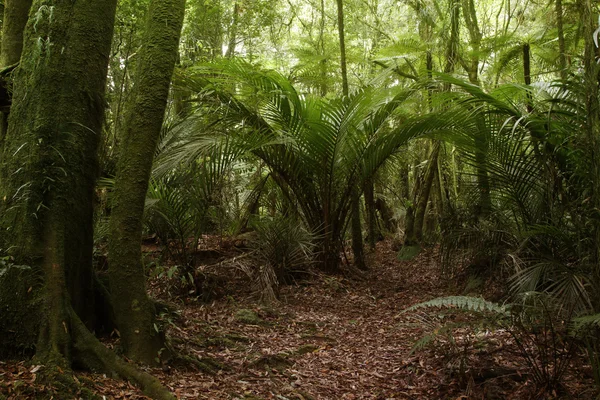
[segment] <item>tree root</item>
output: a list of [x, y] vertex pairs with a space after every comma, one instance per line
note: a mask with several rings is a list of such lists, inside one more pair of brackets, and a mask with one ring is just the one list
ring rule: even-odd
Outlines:
[[73, 344], [73, 358], [76, 363], [94, 371], [101, 371], [118, 376], [140, 386], [143, 392], [148, 396], [156, 400], [176, 400], [176, 397], [172, 394], [153, 376], [140, 370], [124, 361], [101, 343], [85, 326], [72, 309], [70, 313]]

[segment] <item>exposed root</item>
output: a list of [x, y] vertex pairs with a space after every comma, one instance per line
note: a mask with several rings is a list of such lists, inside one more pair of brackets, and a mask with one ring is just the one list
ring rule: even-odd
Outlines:
[[156, 400], [176, 400], [176, 397], [167, 390], [155, 377], [142, 371], [120, 359], [116, 354], [104, 346], [85, 326], [71, 309], [71, 321], [74, 354], [74, 362], [92, 370], [101, 371], [114, 374], [140, 386], [144, 393], [148, 396]]
[[210, 375], [214, 375], [220, 370], [226, 370], [227, 368], [222, 364], [215, 360], [211, 358], [206, 357], [198, 358], [186, 355], [179, 354], [175, 357], [175, 361], [191, 365], [198, 369], [200, 371]]

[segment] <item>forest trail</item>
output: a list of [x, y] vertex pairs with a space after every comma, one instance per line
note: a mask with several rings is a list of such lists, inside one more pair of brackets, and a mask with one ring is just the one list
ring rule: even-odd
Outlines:
[[[211, 304], [191, 303], [181, 309], [181, 318], [174, 321], [170, 333], [177, 350], [192, 357], [213, 362], [214, 374], [210, 374], [189, 366], [176, 363], [162, 369], [147, 370], [157, 377], [181, 399], [276, 399], [280, 400], [339, 399], [409, 399], [532, 398], [531, 385], [523, 378], [526, 374], [515, 353], [510, 351], [510, 337], [487, 338], [485, 346], [474, 351], [472, 343], [466, 360], [472, 376], [481, 375], [481, 371], [492, 371], [500, 365], [510, 375], [465, 380], [452, 370], [457, 358], [448, 357], [451, 347], [440, 346], [411, 354], [414, 343], [426, 333], [427, 321], [410, 324], [410, 318], [399, 313], [411, 305], [437, 297], [452, 294], [448, 284], [439, 275], [438, 254], [435, 248], [427, 249], [411, 261], [398, 261], [390, 242], [378, 243], [377, 251], [370, 254], [370, 270], [365, 280], [351, 280], [341, 277], [318, 276], [311, 284], [285, 287], [281, 292], [282, 303], [274, 307], [262, 306], [241, 294], [220, 299]], [[129, 383], [94, 374], [78, 373], [79, 380], [93, 392], [108, 399], [147, 399]], [[0, 363], [0, 393], [11, 399], [10, 388], [16, 381], [30, 385], [39, 395], [49, 389], [34, 384], [35, 372], [23, 363]], [[218, 371], [217, 363], [225, 368]]]
[[[398, 316], [399, 312], [413, 304], [445, 294], [445, 286], [438, 276], [437, 255], [428, 250], [411, 261], [398, 261], [390, 243], [379, 243], [376, 253], [371, 253], [369, 263], [372, 269], [365, 280], [350, 280], [340, 277], [321, 276], [314, 283], [307, 286], [288, 286], [281, 292], [282, 302], [276, 308], [262, 307], [252, 303], [219, 302], [210, 307], [202, 306], [186, 308], [184, 318], [190, 325], [174, 334], [181, 336], [187, 348], [201, 357], [213, 357], [232, 369], [211, 377], [193, 372], [174, 372], [173, 380], [166, 376], [165, 382], [182, 398], [233, 399], [372, 399], [437, 397], [441, 388], [437, 372], [422, 370], [418, 357], [409, 355], [413, 344], [419, 338], [420, 330], [402, 323], [405, 319]], [[223, 344], [207, 348], [195, 347], [188, 338], [196, 332], [197, 337], [227, 338], [241, 336], [247, 338], [247, 342]], [[255, 323], [239, 322], [240, 310], [251, 310], [262, 320]]]

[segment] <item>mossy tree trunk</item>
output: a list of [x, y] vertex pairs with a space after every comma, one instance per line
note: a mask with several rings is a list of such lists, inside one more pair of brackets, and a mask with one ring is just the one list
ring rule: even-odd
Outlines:
[[42, 268], [49, 253], [43, 247], [50, 215], [59, 215], [62, 228], [56, 227], [62, 233], [55, 246], [64, 246], [58, 263], [65, 274], [65, 284], [75, 310], [89, 326], [93, 325], [94, 313], [90, 294], [93, 288], [92, 260], [94, 187], [97, 169], [96, 152], [104, 114], [104, 91], [116, 0], [71, 2], [67, 1], [51, 2], [39, 0], [33, 2], [31, 17], [25, 30], [23, 50], [20, 65], [14, 72], [14, 92], [8, 130], [5, 140], [3, 163], [0, 169], [0, 220], [1, 236], [8, 238], [12, 255], [21, 263]]
[[115, 373], [142, 385], [148, 395], [158, 399], [174, 399], [152, 376], [137, 371], [120, 360], [97, 340], [84, 323], [92, 326], [94, 317], [93, 304], [90, 300], [92, 291], [93, 205], [95, 180], [97, 172], [97, 149], [104, 116], [104, 94], [117, 0], [34, 0], [31, 15], [26, 27], [20, 65], [15, 72], [13, 101], [5, 143], [3, 163], [0, 168], [0, 234], [9, 240], [11, 252], [16, 262], [29, 265], [43, 277], [42, 300], [35, 362], [45, 365], [46, 376], [63, 381], [69, 380], [65, 370], [74, 364]]
[[[0, 69], [13, 65], [19, 62], [23, 46], [23, 34], [28, 18], [32, 0], [5, 0], [3, 13], [2, 36], [0, 55]], [[3, 110], [0, 114], [0, 155], [2, 151], [2, 145], [8, 126], [8, 110]], [[7, 91], [6, 95], [9, 95]]]
[[126, 116], [122, 136], [123, 141], [117, 171], [113, 196], [113, 204], [110, 222], [109, 251], [109, 273], [111, 294], [117, 324], [125, 353], [130, 358], [150, 364], [154, 363], [165, 344], [155, 328], [155, 306], [147, 296], [141, 250], [142, 222], [146, 194], [151, 172], [153, 158], [162, 128], [172, 75], [177, 60], [179, 42], [185, 9], [185, 0], [153, 0], [150, 4], [144, 35], [144, 44], [140, 52], [134, 93], [126, 107]]
[[361, 270], [367, 270], [367, 266], [364, 257], [364, 248], [362, 236], [362, 230], [360, 212], [360, 193], [357, 187], [352, 190], [351, 209], [351, 223], [352, 243], [352, 247], [355, 267]]
[[416, 203], [414, 218], [414, 227], [412, 230], [412, 237], [407, 237], [407, 244], [413, 244], [421, 242], [423, 239], [423, 231], [427, 207], [429, 203], [431, 191], [437, 171], [437, 166], [440, 148], [440, 142], [436, 141], [429, 157], [428, 165], [424, 176], [420, 193]]
[[375, 190], [374, 179], [369, 179], [364, 186], [364, 194], [365, 210], [367, 226], [367, 239], [371, 250], [374, 250], [378, 241], [383, 240], [383, 235], [378, 225], [377, 212], [377, 200], [375, 194]]

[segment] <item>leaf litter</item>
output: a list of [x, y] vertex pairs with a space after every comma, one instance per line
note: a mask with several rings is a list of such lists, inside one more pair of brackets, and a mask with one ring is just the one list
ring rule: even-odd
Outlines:
[[[440, 339], [418, 351], [413, 351], [414, 344], [432, 328], [426, 318], [408, 323], [400, 312], [412, 305], [437, 297], [457, 294], [456, 286], [440, 277], [438, 249], [428, 248], [411, 260], [399, 260], [389, 241], [378, 243], [376, 252], [369, 254], [370, 270], [363, 279], [351, 279], [341, 276], [315, 275], [309, 284], [283, 287], [281, 291], [281, 303], [267, 307], [254, 301], [244, 281], [235, 282], [234, 293], [208, 304], [195, 301], [183, 302], [176, 317], [169, 321], [169, 335], [172, 345], [184, 358], [168, 362], [161, 368], [143, 368], [154, 375], [180, 399], [276, 399], [280, 400], [341, 399], [515, 399], [542, 398], [534, 385], [511, 337], [505, 331], [484, 332], [485, 339], [477, 342], [473, 333], [465, 329], [454, 330], [452, 339]], [[0, 398], [19, 399], [52, 396], [54, 388], [36, 381], [36, 375], [43, 366], [21, 361], [0, 361]], [[100, 374], [76, 372], [75, 379], [100, 399], [147, 399], [139, 389], [129, 383]], [[565, 398], [595, 398], [590, 371], [580, 357], [576, 357], [565, 380]], [[157, 296], [164, 296], [166, 292], [156, 280], [150, 285]], [[556, 393], [545, 393], [545, 397], [561, 397]]]

